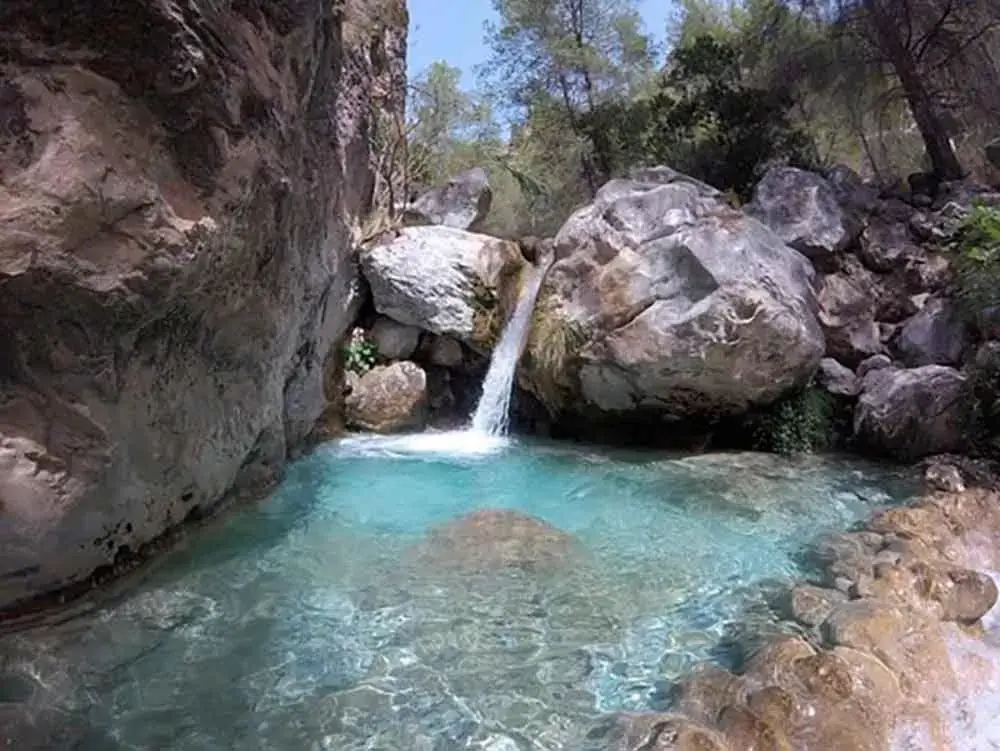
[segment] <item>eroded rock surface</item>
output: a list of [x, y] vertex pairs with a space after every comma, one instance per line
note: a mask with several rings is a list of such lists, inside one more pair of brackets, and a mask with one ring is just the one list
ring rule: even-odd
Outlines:
[[[324, 406], [323, 363], [353, 317], [358, 297], [348, 228], [365, 203], [364, 186], [370, 182], [368, 145], [354, 151], [337, 147], [346, 122], [364, 123], [373, 109], [371, 90], [354, 90], [338, 78], [341, 69], [370, 67], [368, 49], [347, 47], [333, 3], [312, 0], [229, 4], [138, 2], [54, 3], [13, 0], [0, 8], [3, 79], [0, 118], [0, 325], [4, 332], [0, 367], [0, 607], [84, 581], [96, 569], [126, 560], [169, 528], [212, 507], [230, 489], [259, 485], [279, 472], [289, 451], [307, 437]], [[365, 30], [368, 45], [379, 30]]]
[[650, 413], [667, 417], [684, 417], [699, 414], [733, 414], [774, 399], [810, 378], [824, 352], [823, 336], [816, 319], [810, 263], [761, 223], [727, 206], [715, 190], [670, 170], [644, 170], [632, 179], [611, 181], [600, 190], [594, 202], [573, 214], [555, 239], [557, 259], [542, 294], [529, 352], [538, 352], [540, 365], [531, 375], [536, 385], [553, 378], [557, 360], [574, 375], [564, 380], [574, 409], [599, 415]]

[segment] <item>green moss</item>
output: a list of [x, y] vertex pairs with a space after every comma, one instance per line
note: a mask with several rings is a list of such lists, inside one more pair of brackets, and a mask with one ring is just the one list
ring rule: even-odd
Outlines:
[[953, 264], [955, 275], [957, 296], [967, 316], [974, 320], [985, 309], [1000, 304], [1000, 207], [974, 206], [950, 246], [954, 254]]
[[784, 398], [754, 416], [751, 421], [754, 447], [759, 450], [788, 455], [817, 452], [831, 448], [836, 441], [835, 404], [832, 395], [818, 388], [810, 387]]
[[979, 453], [996, 456], [1000, 454], [1000, 349], [991, 345], [981, 351], [967, 369], [967, 398], [965, 406], [967, 431], [973, 445]]

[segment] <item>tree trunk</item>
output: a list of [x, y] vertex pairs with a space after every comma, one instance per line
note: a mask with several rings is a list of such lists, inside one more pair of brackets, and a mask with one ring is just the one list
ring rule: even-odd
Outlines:
[[909, 104], [913, 118], [919, 130], [934, 172], [941, 180], [957, 180], [965, 176], [952, 146], [947, 129], [937, 111], [935, 103], [920, 74], [912, 51], [902, 39], [899, 25], [901, 20], [892, 17], [880, 5], [880, 0], [864, 0], [875, 29], [880, 46], [895, 70]]

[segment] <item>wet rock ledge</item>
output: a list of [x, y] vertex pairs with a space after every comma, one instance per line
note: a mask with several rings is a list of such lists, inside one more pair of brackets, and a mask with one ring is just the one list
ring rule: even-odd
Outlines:
[[968, 745], [950, 734], [955, 708], [996, 687], [999, 646], [986, 643], [980, 619], [997, 603], [997, 586], [987, 572], [1000, 568], [1000, 491], [983, 482], [966, 489], [956, 466], [936, 464], [928, 467], [927, 477], [935, 486], [916, 505], [889, 509], [876, 515], [862, 530], [832, 536], [817, 551], [825, 560], [824, 576], [817, 582], [799, 584], [787, 597], [788, 616], [802, 627], [802, 635], [771, 640], [750, 659], [740, 676], [717, 667], [700, 668], [678, 687], [671, 713], [619, 715], [613, 748], [631, 751], [720, 751], [818, 749], [825, 751], [888, 751], [895, 748], [918, 748], [922, 751], [963, 751]]

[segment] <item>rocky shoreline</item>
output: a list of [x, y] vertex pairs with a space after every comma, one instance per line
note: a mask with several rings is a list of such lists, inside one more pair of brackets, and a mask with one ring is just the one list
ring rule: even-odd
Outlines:
[[953, 464], [932, 463], [927, 470], [929, 492], [915, 504], [886, 510], [874, 516], [862, 529], [833, 536], [819, 544], [818, 551], [825, 559], [823, 581], [799, 584], [788, 593], [787, 617], [803, 630], [803, 635], [774, 639], [757, 651], [738, 675], [716, 667], [702, 667], [677, 687], [672, 712], [620, 715], [615, 748], [632, 751], [732, 751], [736, 749], [822, 749], [826, 751], [884, 751], [908, 747], [924, 751], [964, 751], [968, 747], [952, 736], [951, 719], [981, 692], [995, 690], [1000, 673], [1000, 644], [985, 642], [981, 620], [997, 603], [997, 586], [989, 572], [1000, 570], [1000, 490], [979, 466], [964, 474]]

